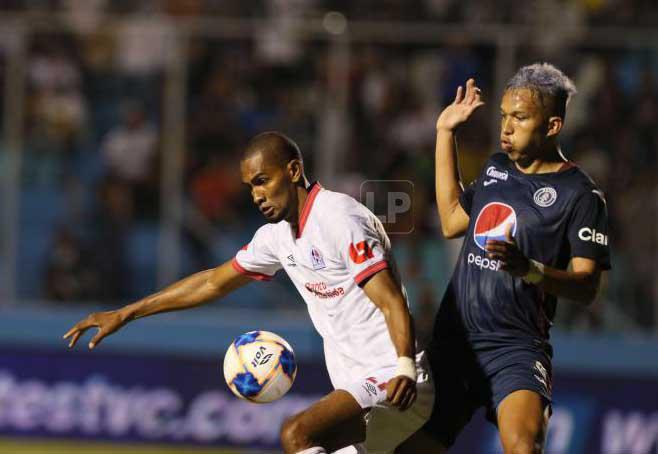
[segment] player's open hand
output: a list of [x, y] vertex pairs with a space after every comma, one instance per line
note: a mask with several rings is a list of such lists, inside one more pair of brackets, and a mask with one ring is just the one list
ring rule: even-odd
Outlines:
[[481, 98], [481, 90], [475, 84], [475, 80], [471, 78], [467, 82], [465, 92], [462, 86], [458, 87], [455, 98], [453, 103], [449, 105], [443, 110], [438, 119], [436, 126], [437, 130], [445, 130], [454, 131], [458, 126], [467, 121], [475, 110], [484, 104]]
[[407, 376], [400, 375], [395, 377], [388, 381], [386, 389], [387, 395], [387, 402], [392, 406], [397, 408], [401, 411], [408, 409], [414, 402], [417, 395], [416, 382]]
[[118, 330], [128, 322], [127, 317], [120, 311], [109, 311], [105, 312], [93, 313], [73, 326], [63, 337], [66, 339], [70, 338], [69, 344], [69, 348], [72, 348], [87, 329], [94, 327], [99, 329], [89, 343], [89, 349], [92, 349], [100, 343], [102, 339]]
[[521, 277], [526, 276], [529, 270], [530, 264], [529, 260], [518, 247], [515, 240], [512, 235], [511, 226], [506, 229], [506, 241], [492, 240], [487, 240], [486, 246], [487, 256], [489, 259], [498, 260], [500, 263], [500, 269], [508, 272], [514, 276]]

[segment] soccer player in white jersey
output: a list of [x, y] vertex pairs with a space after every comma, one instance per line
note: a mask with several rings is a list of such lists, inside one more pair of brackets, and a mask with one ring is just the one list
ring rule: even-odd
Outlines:
[[391, 453], [429, 418], [434, 398], [433, 385], [422, 354], [416, 355], [412, 322], [404, 290], [390, 253], [390, 242], [379, 220], [365, 207], [349, 196], [324, 189], [317, 183], [310, 185], [305, 176], [300, 150], [292, 140], [278, 132], [266, 132], [250, 140], [240, 160], [242, 181], [249, 186], [254, 203], [269, 222], [258, 229], [250, 243], [223, 265], [188, 277], [159, 292], [118, 310], [92, 314], [65, 333], [71, 348], [88, 328], [97, 327], [98, 331], [89, 343], [89, 349], [97, 346], [103, 338], [119, 329], [132, 320], [162, 312], [185, 309], [222, 297], [253, 280], [269, 280], [280, 269], [284, 269], [306, 302], [313, 324], [323, 339], [326, 364], [335, 390], [305, 410], [287, 419], [281, 430], [281, 442], [286, 454], [359, 453]]

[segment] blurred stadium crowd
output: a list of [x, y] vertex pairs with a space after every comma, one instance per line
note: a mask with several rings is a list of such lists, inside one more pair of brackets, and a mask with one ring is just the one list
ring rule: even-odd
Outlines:
[[485, 3], [476, 1], [444, 0], [408, 0], [403, 2], [396, 0], [256, 0], [245, 2], [230, 0], [10, 0], [1, 0], [0, 7], [5, 12], [51, 13], [55, 11], [65, 11], [78, 18], [92, 16], [98, 18], [104, 14], [162, 13], [172, 18], [213, 16], [232, 17], [252, 17], [289, 15], [309, 17], [320, 16], [327, 11], [340, 11], [350, 19], [408, 21], [440, 21], [458, 23], [497, 23], [524, 24], [546, 20], [560, 12], [553, 20], [562, 21], [569, 16], [585, 25], [620, 25], [645, 26], [658, 24], [658, 9], [652, 0], [540, 0], [533, 2], [519, 2], [508, 0]]
[[[272, 17], [271, 26], [253, 39], [192, 38], [186, 49], [186, 108], [184, 163], [181, 170], [185, 189], [183, 275], [225, 261], [242, 245], [261, 222], [239, 180], [236, 157], [242, 145], [255, 133], [275, 128], [289, 134], [303, 148], [311, 179], [320, 174], [320, 143], [341, 136], [339, 174], [330, 187], [358, 196], [360, 183], [370, 178], [413, 181], [415, 233], [391, 237], [418, 317], [430, 324], [458, 246], [440, 239], [433, 196], [434, 123], [440, 107], [452, 98], [456, 86], [475, 75], [487, 98], [487, 107], [459, 136], [463, 172], [467, 182], [475, 178], [486, 156], [495, 150], [498, 108], [493, 76], [497, 57], [494, 47], [464, 39], [440, 45], [352, 44], [346, 67], [331, 66], [325, 42], [296, 40], [284, 20], [289, 17], [322, 17], [326, 11], [341, 10], [348, 19], [434, 21], [476, 23], [552, 23], [573, 28], [593, 26], [658, 25], [658, 7], [651, 1], [592, 1], [486, 2], [443, 0], [385, 1], [277, 0], [246, 2], [224, 0], [138, 1], [80, 0], [3, 0], [0, 11], [46, 17], [56, 11], [63, 30], [30, 34], [26, 63], [27, 95], [25, 102], [19, 260], [19, 298], [71, 303], [101, 301], [112, 307], [155, 290], [156, 247], [161, 209], [161, 156], [167, 130], [163, 131], [163, 90], [170, 35], [180, 17]], [[557, 31], [545, 49], [521, 48], [515, 62], [531, 63], [541, 54], [571, 74], [579, 90], [570, 107], [562, 142], [565, 154], [587, 170], [608, 195], [614, 267], [600, 301], [586, 312], [563, 303], [559, 312], [561, 328], [605, 331], [655, 330], [658, 295], [656, 258], [658, 195], [658, 47], [617, 50], [579, 46], [577, 41], [561, 42]], [[339, 77], [346, 77], [348, 90], [345, 119], [324, 115]], [[105, 20], [106, 13], [122, 18], [117, 28]], [[5, 49], [12, 37], [2, 34], [0, 46]], [[277, 305], [301, 304], [295, 298]]]

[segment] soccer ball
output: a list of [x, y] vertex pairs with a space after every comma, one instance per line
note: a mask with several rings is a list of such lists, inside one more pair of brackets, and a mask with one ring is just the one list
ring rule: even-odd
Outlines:
[[297, 366], [292, 348], [283, 338], [271, 332], [265, 331], [251, 331], [237, 337], [230, 345], [225, 356], [223, 366], [224, 375], [227, 385], [236, 396], [257, 403], [268, 403], [280, 398], [287, 393], [294, 381], [297, 371]]

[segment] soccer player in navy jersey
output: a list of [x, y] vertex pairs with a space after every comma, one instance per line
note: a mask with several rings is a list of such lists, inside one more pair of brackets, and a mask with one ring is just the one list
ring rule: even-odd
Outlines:
[[564, 123], [567, 101], [576, 91], [573, 82], [554, 66], [544, 63], [523, 67], [509, 80], [500, 105], [501, 117], [500, 142], [503, 153], [493, 154], [486, 163], [478, 179], [464, 190], [460, 182], [456, 149], [456, 130], [484, 103], [473, 79], [467, 81], [465, 90], [459, 87], [454, 102], [443, 110], [437, 121], [436, 160], [436, 196], [443, 234], [447, 238], [464, 237], [460, 256], [439, 310], [429, 351], [435, 378], [436, 396], [433, 416], [397, 453], [441, 453], [450, 447], [477, 408], [485, 407], [488, 417], [498, 428], [505, 453], [543, 453], [551, 402], [552, 350], [548, 336], [558, 297], [587, 306], [593, 301], [599, 287], [601, 272], [610, 269], [606, 203], [603, 194], [586, 174], [562, 154], [557, 140]]

